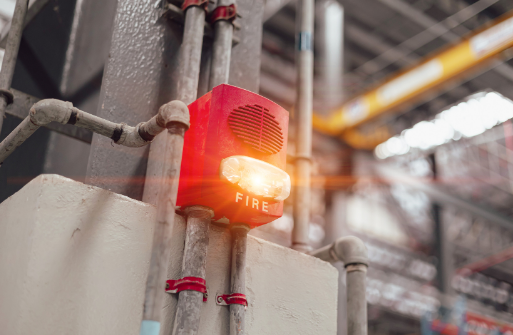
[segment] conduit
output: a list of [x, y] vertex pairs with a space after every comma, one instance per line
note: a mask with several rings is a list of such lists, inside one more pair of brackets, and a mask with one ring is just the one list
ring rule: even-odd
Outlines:
[[[231, 229], [232, 241], [231, 276], [230, 283], [231, 293], [245, 295], [246, 281], [245, 279], [246, 269], [247, 235], [249, 231], [249, 226], [242, 224], [234, 224]], [[246, 305], [236, 303], [232, 303], [230, 306], [230, 335], [241, 335], [245, 334], [245, 315]]]
[[[162, 159], [165, 163], [165, 174], [162, 179], [157, 204], [157, 221], [155, 226], [150, 266], [146, 286], [143, 316], [140, 332], [141, 335], [158, 335], [160, 331], [160, 324], [164, 295], [164, 289], [170, 256], [171, 237], [175, 220], [176, 203], [185, 132], [190, 126], [188, 108], [183, 102], [175, 101], [161, 107], [157, 116], [157, 121], [161, 119], [164, 114], [167, 118], [166, 126], [168, 130], [165, 137], [166, 141]], [[158, 126], [158, 122], [141, 129], [153, 139], [156, 132], [154, 127]]]
[[30, 110], [29, 114], [0, 144], [0, 164], [19, 146], [36, 131], [39, 127], [47, 124], [51, 122], [58, 122], [64, 124], [71, 124], [81, 128], [88, 129], [99, 134], [110, 138], [117, 144], [129, 147], [140, 147], [146, 145], [152, 141], [154, 137], [165, 129], [171, 122], [183, 122], [183, 116], [178, 117], [177, 113], [181, 115], [187, 111], [187, 117], [188, 113], [187, 107], [181, 101], [173, 101], [161, 107], [158, 114], [146, 122], [141, 123], [134, 128], [123, 123], [118, 124], [98, 117], [80, 110], [80, 109], [73, 107], [72, 103], [54, 99], [45, 99], [34, 104]]
[[367, 335], [367, 314], [366, 287], [365, 283], [368, 264], [367, 250], [363, 241], [356, 237], [348, 236], [339, 239], [333, 243], [310, 253], [310, 255], [331, 263], [342, 261], [346, 270], [347, 296], [347, 315], [348, 335]]
[[235, 3], [230, 0], [219, 0], [217, 7], [213, 12], [210, 20], [214, 25], [214, 35], [212, 61], [209, 82], [209, 90], [212, 90], [215, 86], [228, 83], [231, 55], [233, 32], [234, 27], [233, 22], [236, 14]]
[[[187, 217], [187, 221], [185, 245], [182, 266], [182, 277], [193, 277], [205, 279], [206, 275], [206, 263], [207, 251], [209, 240], [209, 229], [214, 212], [209, 208], [202, 206], [191, 206], [185, 209], [185, 213]], [[197, 334], [199, 328], [201, 311], [203, 300], [203, 293], [192, 290], [184, 290], [179, 293], [178, 303], [174, 325], [173, 334], [180, 335], [190, 335]]]
[[[230, 63], [233, 33], [233, 21], [236, 16], [236, 10], [235, 3], [229, 0], [219, 0], [218, 5], [211, 16], [211, 23], [213, 23], [215, 32], [213, 46], [213, 52], [210, 76], [209, 81], [209, 91], [218, 85], [228, 83], [229, 77]], [[230, 288], [231, 294], [238, 294], [245, 295], [245, 285], [247, 234], [249, 231], [249, 226], [245, 224], [234, 224], [231, 228], [232, 243], [231, 254], [231, 265]], [[230, 335], [241, 335], [245, 333], [245, 315], [246, 305], [235, 303], [229, 304], [230, 312]]]
[[[202, 0], [196, 1], [185, 0], [181, 8], [185, 11], [184, 33], [179, 58], [179, 73], [177, 98], [189, 104], [196, 100], [198, 87], [202, 46], [207, 2]], [[187, 216], [187, 223], [184, 254], [182, 266], [182, 277], [195, 277], [205, 279], [206, 258], [208, 246], [208, 235], [210, 222], [214, 212], [209, 208], [201, 206], [192, 206], [183, 210]], [[187, 290], [179, 292], [173, 332], [174, 335], [192, 335], [197, 334], [199, 328], [201, 307], [203, 303], [203, 294], [197, 291]]]
[[301, 252], [305, 252], [309, 251], [310, 194], [311, 161], [312, 145], [312, 107], [313, 85], [313, 43], [312, 38], [314, 22], [314, 0], [298, 0], [298, 6], [297, 45], [297, 91], [296, 112], [295, 116], [296, 122], [296, 128], [295, 141], [296, 145], [295, 168], [295, 175], [294, 220], [294, 226], [292, 234], [292, 248]]
[[2, 130], [3, 122], [5, 115], [5, 110], [7, 105], [13, 101], [13, 94], [8, 90], [10, 90], [18, 53], [23, 31], [25, 17], [27, 12], [29, 0], [17, 0], [16, 3], [6, 44], [4, 57], [2, 62], [2, 66], [0, 72], [0, 131]]

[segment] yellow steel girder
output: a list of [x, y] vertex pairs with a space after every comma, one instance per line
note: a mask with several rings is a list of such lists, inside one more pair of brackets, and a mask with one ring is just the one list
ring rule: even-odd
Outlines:
[[455, 45], [449, 47], [424, 60], [417, 65], [404, 71], [363, 94], [352, 98], [340, 108], [333, 111], [326, 117], [313, 113], [313, 128], [321, 132], [332, 135], [341, 135], [351, 145], [357, 148], [369, 149], [387, 139], [386, 131], [381, 129], [379, 134], [365, 135], [354, 128], [381, 115], [400, 110], [401, 107], [419, 100], [426, 94], [441, 88], [446, 84], [470, 74], [473, 70], [485, 65], [487, 61], [500, 56], [500, 53], [513, 46], [513, 12], [511, 12], [489, 25], [474, 32]]

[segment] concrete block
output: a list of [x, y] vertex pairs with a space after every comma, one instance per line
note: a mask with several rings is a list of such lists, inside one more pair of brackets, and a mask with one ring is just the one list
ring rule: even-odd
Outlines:
[[[90, 186], [56, 175], [40, 175], [17, 193], [0, 204], [0, 328], [5, 335], [24, 334], [52, 335], [57, 334], [138, 334], [141, 319], [145, 284], [149, 263], [155, 210], [153, 206], [96, 187]], [[329, 264], [314, 258], [254, 237], [248, 236], [247, 294], [249, 302], [246, 316], [247, 334], [320, 334], [325, 335], [336, 334], [338, 271]], [[207, 265], [207, 287], [210, 297], [203, 307], [199, 334], [228, 334], [229, 311], [227, 307], [215, 305], [216, 293], [229, 293], [230, 239], [229, 232], [223, 228], [212, 225]], [[177, 220], [173, 234], [173, 256], [169, 270], [169, 278], [179, 278], [183, 251], [185, 225]], [[177, 297], [168, 295], [166, 299], [161, 334], [169, 335], [173, 325]]]

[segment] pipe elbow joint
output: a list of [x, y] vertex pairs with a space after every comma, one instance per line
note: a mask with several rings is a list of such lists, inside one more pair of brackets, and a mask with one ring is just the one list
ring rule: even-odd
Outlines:
[[339, 260], [343, 262], [346, 267], [352, 264], [362, 264], [368, 267], [368, 262], [367, 249], [363, 241], [357, 237], [351, 236], [339, 238], [332, 246], [332, 252]]
[[42, 126], [47, 124], [51, 122], [58, 122], [64, 124], [68, 123], [73, 110], [73, 105], [71, 102], [67, 102], [55, 99], [44, 99], [34, 104], [31, 108], [29, 113], [31, 121], [38, 126]]
[[186, 127], [187, 130], [190, 126], [190, 116], [189, 111], [187, 105], [183, 102], [179, 100], [174, 100], [161, 106], [158, 113], [157, 120], [157, 124], [163, 127], [168, 128], [173, 123], [180, 123]]

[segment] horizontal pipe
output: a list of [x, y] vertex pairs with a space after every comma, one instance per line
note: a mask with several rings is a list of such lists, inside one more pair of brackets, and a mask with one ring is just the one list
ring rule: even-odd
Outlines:
[[[189, 128], [188, 111], [187, 107], [182, 101], [172, 101], [162, 106], [157, 114], [148, 121], [141, 123], [134, 128], [123, 123], [115, 123], [85, 112], [77, 108], [73, 107], [72, 103], [54, 99], [46, 99], [38, 102], [31, 107], [29, 114], [0, 144], [0, 164], [19, 146], [35, 132], [40, 127], [52, 122], [57, 122], [63, 124], [71, 124], [81, 128], [89, 129], [94, 132], [112, 139], [117, 144], [132, 147], [140, 147], [146, 145], [152, 141], [154, 137], [168, 127], [168, 125], [174, 122], [182, 122]], [[181, 112], [173, 112], [177, 110]]]

